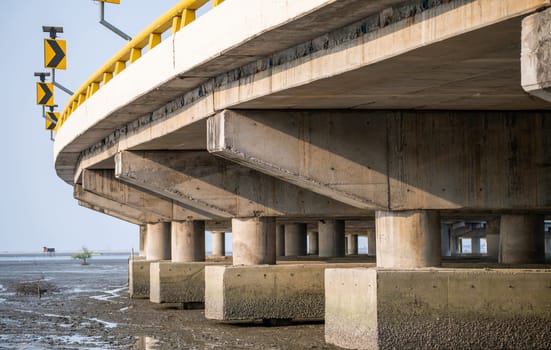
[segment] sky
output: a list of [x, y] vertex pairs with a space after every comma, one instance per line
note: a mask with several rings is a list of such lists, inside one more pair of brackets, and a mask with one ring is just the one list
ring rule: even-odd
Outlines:
[[[41, 251], [43, 246], [55, 247], [57, 251], [73, 251], [85, 246], [92, 250], [138, 250], [139, 230], [137, 226], [79, 206], [72, 193], [73, 188], [56, 176], [53, 160], [53, 143], [50, 139], [50, 132], [45, 130], [41, 107], [36, 104], [36, 78], [32, 73], [45, 71], [43, 64], [43, 39], [49, 35], [42, 32], [42, 25], [64, 27], [64, 33], [58, 37], [67, 41], [67, 71], [56, 70], [56, 81], [74, 91], [94, 72], [125, 45], [125, 41], [99, 24], [99, 5], [92, 0], [18, 0], [3, 2], [3, 8], [0, 14], [0, 28], [3, 35], [4, 48], [0, 57], [0, 68], [4, 83], [0, 88], [5, 122], [0, 140], [2, 150], [0, 176], [0, 252], [11, 251]], [[105, 19], [133, 37], [159, 16], [176, 4], [179, 0], [121, 0], [121, 5], [105, 4]], [[63, 109], [69, 96], [56, 88], [54, 101]], [[210, 234], [205, 245], [210, 248]]]

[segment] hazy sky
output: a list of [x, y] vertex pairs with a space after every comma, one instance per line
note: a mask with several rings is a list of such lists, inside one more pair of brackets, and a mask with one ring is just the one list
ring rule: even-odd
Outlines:
[[[67, 71], [56, 71], [56, 80], [74, 91], [94, 72], [125, 44], [124, 40], [109, 31], [98, 23], [99, 4], [91, 0], [17, 0], [4, 2], [0, 15], [0, 26], [4, 45], [0, 59], [3, 81], [0, 89], [4, 120], [1, 139], [2, 155], [0, 176], [1, 188], [1, 206], [0, 251], [37, 251], [46, 245], [61, 250], [75, 250], [84, 245], [93, 250], [138, 249], [138, 226], [124, 222], [79, 206], [72, 194], [73, 188], [56, 176], [53, 162], [53, 146], [48, 131], [44, 130], [44, 121], [41, 116], [41, 107], [36, 105], [36, 92], [34, 72], [43, 71], [43, 39], [48, 35], [42, 32], [42, 25], [63, 26], [65, 31], [59, 38], [67, 40]], [[121, 0], [121, 5], [106, 4], [106, 19], [133, 37], [160, 15], [176, 4], [179, 0]], [[62, 110], [69, 96], [57, 89], [54, 97]], [[209, 234], [206, 248], [211, 247]]]

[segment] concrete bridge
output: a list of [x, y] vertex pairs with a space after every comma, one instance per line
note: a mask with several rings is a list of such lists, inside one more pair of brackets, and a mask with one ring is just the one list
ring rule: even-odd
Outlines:
[[[312, 0], [290, 1], [226, 0], [195, 21], [193, 13], [207, 1], [182, 1], [142, 32], [83, 84], [66, 107], [57, 130], [54, 152], [56, 172], [70, 185], [79, 204], [139, 225], [142, 239], [141, 257], [129, 261], [130, 295], [158, 302], [205, 303], [206, 318], [228, 321], [246, 319], [325, 319], [325, 341], [347, 348], [551, 348], [551, 269], [545, 263], [546, 232], [543, 223], [551, 208], [551, 0]], [[458, 238], [471, 238], [474, 252], [480, 254], [480, 238], [485, 239], [488, 258], [478, 265], [444, 258], [459, 255]], [[204, 230], [214, 231], [214, 259], [205, 257]], [[224, 259], [223, 232], [232, 232], [233, 259]], [[369, 256], [356, 257], [358, 235], [368, 236]]]

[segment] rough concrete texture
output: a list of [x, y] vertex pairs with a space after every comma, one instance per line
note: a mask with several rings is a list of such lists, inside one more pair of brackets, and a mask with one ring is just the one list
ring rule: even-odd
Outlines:
[[195, 262], [179, 263], [167, 261], [151, 262], [150, 269], [150, 301], [154, 303], [175, 303], [204, 302], [205, 290], [205, 277], [204, 270], [206, 265], [221, 264], [214, 262]]
[[500, 219], [499, 254], [499, 262], [506, 264], [519, 264], [542, 263], [545, 261], [544, 241], [544, 215], [502, 215]]
[[145, 258], [141, 257], [135, 257], [129, 259], [128, 271], [129, 287], [129, 294], [130, 298], [149, 298], [150, 292], [150, 265], [152, 261], [145, 260]]
[[263, 266], [206, 266], [205, 271], [205, 316], [209, 319], [228, 321], [268, 319], [324, 319], [324, 270], [330, 267], [335, 268], [341, 266], [361, 266], [361, 264], [334, 264], [312, 263], [310, 264], [303, 264]]
[[353, 268], [349, 269], [327, 269], [325, 277], [326, 306], [325, 325], [326, 342], [346, 348], [361, 349], [418, 349], [422, 348], [457, 349], [542, 349], [551, 347], [550, 323], [551, 319], [551, 270], [483, 270], [449, 269], [387, 270]]
[[236, 265], [276, 264], [276, 223], [275, 218], [265, 217], [255, 217], [253, 218], [232, 218], [232, 234], [233, 264]]
[[545, 100], [551, 102], [551, 9], [547, 9], [526, 17], [522, 23], [522, 38], [521, 61], [522, 85], [525, 91], [537, 97]]
[[205, 221], [189, 221], [173, 221], [171, 224], [171, 257], [173, 262], [200, 262], [205, 260]]

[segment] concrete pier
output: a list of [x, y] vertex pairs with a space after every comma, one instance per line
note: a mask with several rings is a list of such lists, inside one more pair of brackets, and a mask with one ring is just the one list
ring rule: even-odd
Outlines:
[[276, 256], [285, 256], [285, 232], [284, 225], [280, 224], [276, 224]]
[[343, 220], [334, 220], [327, 219], [318, 221], [318, 233], [319, 257], [343, 257], [345, 254], [345, 226]]
[[347, 245], [347, 255], [358, 255], [358, 235], [352, 234], [346, 236], [348, 244]]
[[147, 260], [171, 260], [171, 222], [161, 222], [159, 223], [147, 223], [147, 236], [145, 244], [145, 251]]
[[499, 253], [499, 232], [500, 222], [499, 218], [492, 218], [487, 221], [486, 226], [486, 246], [487, 248], [486, 255], [493, 258], [498, 259]]
[[544, 240], [544, 219], [542, 215], [533, 215], [502, 215], [500, 221], [500, 243], [499, 262], [506, 264], [520, 264], [541, 263], [545, 261]]
[[471, 254], [474, 255], [480, 255], [481, 251], [480, 237], [472, 237], [471, 240]]
[[318, 255], [319, 251], [318, 238], [318, 232], [316, 231], [309, 231], [308, 234], [308, 255]]
[[205, 225], [204, 221], [173, 221], [171, 231], [172, 243], [171, 241], [172, 262], [184, 263], [185, 262], [200, 262], [205, 260]]
[[224, 256], [226, 255], [225, 251], [225, 232], [223, 231], [213, 231], [212, 234], [212, 255], [215, 256]]
[[298, 223], [292, 224], [285, 224], [285, 256], [303, 256], [307, 255], [307, 246], [306, 242], [307, 236], [307, 228], [306, 224]]
[[368, 255], [371, 256], [375, 256], [376, 254], [376, 233], [374, 229], [373, 230], [369, 230], [367, 234], [368, 244]]
[[[514, 348], [522, 349], [550, 347], [549, 326], [551, 319], [551, 295], [548, 287], [551, 282], [551, 270], [509, 270], [457, 269], [430, 269], [402, 270], [353, 268], [349, 269], [328, 269], [325, 273], [325, 336], [326, 342], [350, 349], [430, 348], [441, 349], [493, 349]], [[491, 324], [491, 331], [483, 325]]]
[[276, 264], [276, 227], [275, 218], [265, 217], [254, 217], [250, 218], [232, 218], [233, 258], [233, 265], [251, 265]]
[[395, 212], [377, 211], [375, 215], [377, 239], [377, 266], [388, 268], [412, 268], [436, 266], [440, 266], [441, 261], [440, 224], [440, 220], [438, 212], [432, 211], [413, 211]]

